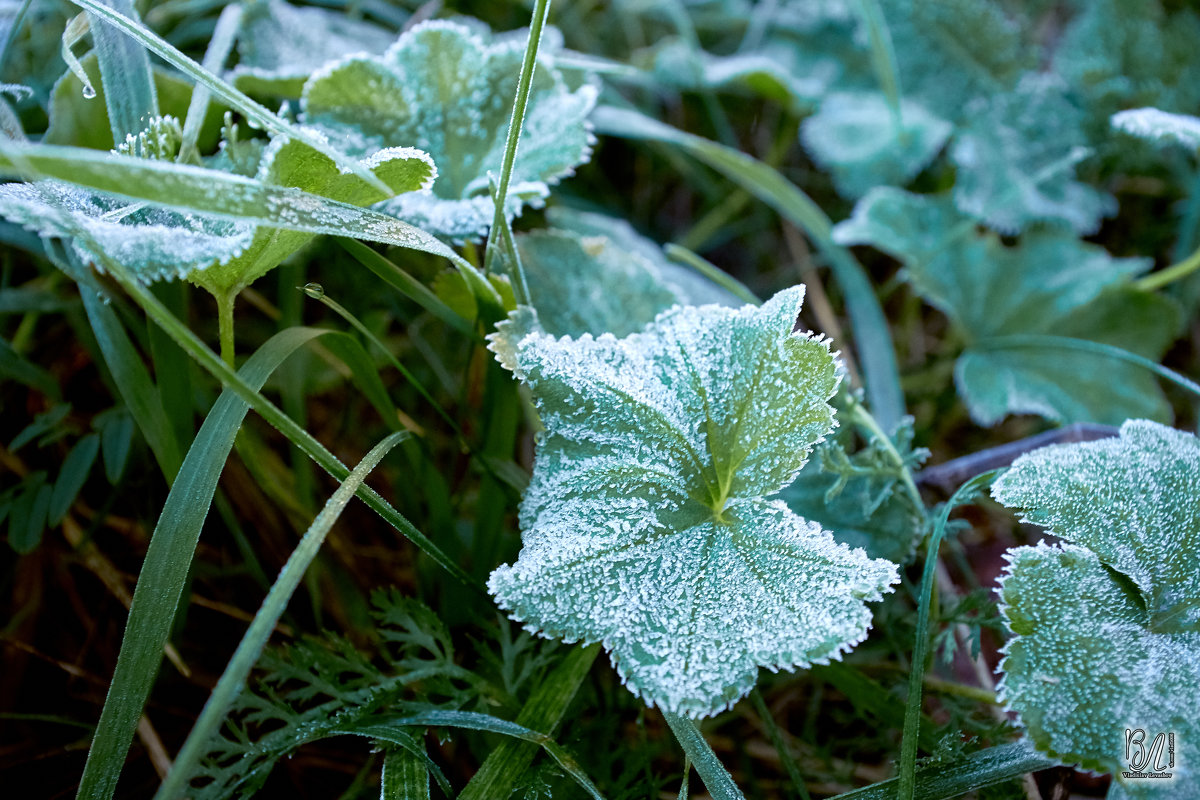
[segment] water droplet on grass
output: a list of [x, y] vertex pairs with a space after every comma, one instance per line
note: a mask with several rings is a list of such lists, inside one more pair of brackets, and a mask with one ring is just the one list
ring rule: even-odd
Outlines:
[[320, 300], [324, 298], [325, 294], [322, 284], [317, 283], [307, 283], [302, 289], [306, 295], [314, 299]]

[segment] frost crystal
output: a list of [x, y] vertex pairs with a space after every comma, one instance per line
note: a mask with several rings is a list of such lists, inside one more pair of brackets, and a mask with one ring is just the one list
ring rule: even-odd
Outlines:
[[825, 339], [792, 332], [804, 287], [783, 291], [761, 308], [673, 307], [640, 332], [619, 340], [611, 335], [558, 339], [540, 331], [534, 311], [521, 307], [491, 338], [492, 350], [531, 388], [545, 427], [520, 515], [524, 546], [516, 564], [498, 567], [488, 584], [499, 605], [534, 632], [571, 641], [603, 642], [627, 686], [649, 703], [690, 716], [708, 716], [731, 705], [753, 688], [760, 667], [776, 670], [829, 662], [865, 638], [872, 616], [865, 602], [877, 599], [897, 581], [896, 566], [835, 542], [819, 525], [796, 516], [774, 495], [796, 478], [812, 447], [833, 428], [833, 410], [827, 403], [836, 387], [838, 371]]
[[[1119, 439], [1044, 448], [1022, 457], [992, 488], [997, 501], [1023, 509], [1026, 521], [1044, 526], [1067, 543], [1012, 549], [1001, 587], [1002, 612], [1014, 636], [1005, 649], [1000, 696], [1019, 715], [1037, 749], [1065, 762], [1115, 774], [1111, 797], [1195, 798], [1200, 792], [1200, 574], [1200, 439], [1145, 420], [1123, 424]], [[1175, 748], [1171, 779], [1128, 778], [1123, 774], [1133, 768], [1126, 750], [1126, 729], [1145, 731], [1147, 750], [1159, 732], [1175, 734]]]
[[1193, 150], [1200, 150], [1200, 117], [1172, 113], [1149, 107], [1124, 111], [1112, 115], [1111, 122], [1113, 127], [1131, 135], [1164, 143], [1168, 142], [1180, 144]]
[[[488, 173], [500, 173], [515, 87], [526, 43], [514, 37], [498, 38], [488, 45], [463, 25], [439, 20], [414, 26], [380, 57], [354, 56], [333, 63], [314, 74], [304, 88], [302, 106], [306, 122], [324, 131], [343, 151], [364, 156], [388, 146], [414, 146], [431, 154], [441, 173], [430, 194], [397, 197], [382, 206], [387, 212], [434, 233], [460, 240], [481, 236], [487, 229], [494, 213], [488, 190]], [[572, 91], [547, 59], [543, 59], [535, 73], [513, 175], [506, 212], [515, 217], [524, 205], [540, 206], [555, 183], [589, 158], [593, 138], [585, 119], [596, 101], [596, 88], [588, 84]]]

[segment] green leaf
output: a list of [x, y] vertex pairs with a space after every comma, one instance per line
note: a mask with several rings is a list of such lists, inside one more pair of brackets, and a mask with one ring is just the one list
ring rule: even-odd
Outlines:
[[[97, 54], [114, 141], [118, 141], [139, 130], [152, 118], [158, 115], [158, 104], [148, 54], [145, 49], [118, 31], [99, 22], [94, 14], [88, 16]], [[115, 11], [138, 22], [138, 15], [133, 0], [100, 0]]]
[[[506, 141], [512, 97], [524, 50], [524, 41], [510, 37], [486, 43], [461, 24], [439, 21], [420, 24], [408, 31], [380, 57], [354, 56], [332, 63], [313, 75], [305, 86], [302, 104], [305, 122], [325, 132], [337, 146], [362, 158], [388, 146], [417, 146], [431, 154], [440, 171], [431, 194], [401, 196], [385, 202], [385, 211], [438, 235], [459, 240], [477, 238], [489, 229], [494, 208], [488, 192], [488, 171], [499, 174]], [[522, 145], [517, 155], [505, 211], [511, 218], [525, 205], [540, 206], [553, 185], [589, 158], [592, 136], [585, 119], [595, 103], [596, 88], [586, 84], [572, 92], [548, 58], [543, 58], [534, 76], [526, 114]]]
[[1113, 128], [1133, 136], [1161, 143], [1175, 143], [1194, 152], [1200, 149], [1200, 117], [1183, 114], [1170, 113], [1152, 107], [1122, 111], [1112, 116], [1111, 123]]
[[1087, 421], [1117, 424], [1135, 415], [1169, 419], [1169, 408], [1152, 375], [1139, 367], [1097, 355], [1065, 360], [1061, 353], [1011, 346], [1006, 337], [1045, 334], [1116, 343], [1152, 359], [1160, 356], [1178, 333], [1179, 315], [1171, 302], [1129, 289], [1128, 280], [1152, 267], [1149, 259], [1117, 259], [1061, 230], [1033, 230], [1009, 247], [993, 232], [981, 231], [955, 208], [950, 195], [917, 195], [883, 187], [864, 196], [849, 219], [836, 226], [834, 236], [842, 244], [871, 244], [905, 263], [905, 276], [924, 299], [941, 310], [960, 327], [969, 344], [956, 365], [956, 383], [975, 421], [992, 425], [1010, 413], [1031, 413], [1064, 423]]
[[786, 669], [833, 660], [865, 638], [871, 615], [865, 603], [878, 598], [896, 581], [896, 566], [836, 543], [827, 531], [792, 514], [781, 501], [767, 499], [794, 480], [812, 447], [830, 431], [834, 412], [826, 403], [837, 385], [836, 363], [824, 340], [792, 332], [804, 290], [800, 287], [783, 291], [761, 308], [675, 307], [642, 331], [619, 340], [611, 336], [558, 339], [537, 329], [536, 312], [520, 308], [490, 339], [500, 361], [530, 386], [545, 428], [521, 511], [524, 547], [516, 564], [498, 567], [488, 583], [500, 606], [543, 636], [603, 643], [631, 691], [669, 712], [705, 717], [731, 705], [753, 687], [759, 667]]
[[1035, 222], [1063, 224], [1082, 234], [1094, 233], [1103, 217], [1112, 215], [1117, 209], [1113, 196], [1075, 180], [1075, 165], [1091, 154], [1083, 128], [1084, 114], [1071, 102], [1059, 80], [1044, 75], [1029, 75], [1012, 91], [978, 98], [969, 105], [965, 126], [958, 132], [950, 155], [957, 169], [954, 196], [958, 209], [1005, 234], [1016, 234]]
[[[1037, 749], [1063, 762], [1114, 774], [1114, 797], [1187, 798], [1200, 792], [1200, 725], [1200, 699], [1195, 690], [1200, 683], [1200, 569], [1197, 565], [1200, 519], [1200, 439], [1145, 420], [1126, 421], [1118, 438], [1043, 448], [1021, 457], [992, 488], [997, 501], [1022, 510], [1024, 520], [1045, 527], [1065, 542], [1011, 549], [1001, 587], [1001, 613], [1014, 636], [1005, 647], [999, 697], [1018, 713]], [[1130, 778], [1125, 772], [1135, 768], [1126, 749], [1126, 729], [1145, 730], [1147, 750], [1158, 732], [1175, 733], [1175, 778], [1154, 780]]]
[[847, 197], [858, 198], [877, 185], [905, 185], [936, 157], [949, 137], [952, 129], [951, 123], [932, 113], [919, 103], [906, 99], [901, 103], [899, 118], [893, 113], [885, 96], [879, 92], [839, 93], [826, 96], [816, 114], [806, 119], [801, 129], [801, 139], [814, 160], [830, 173], [839, 192]]
[[[544, 329], [555, 336], [579, 336], [585, 333], [597, 335], [607, 332], [620, 337], [636, 332], [654, 320], [657, 314], [676, 304], [698, 304], [688, 290], [699, 281], [685, 269], [665, 261], [660, 254], [657, 261], [651, 261], [605, 237], [583, 236], [565, 231], [545, 230], [517, 237], [517, 245], [532, 300]], [[710, 284], [706, 295], [720, 295], [720, 291]], [[738, 305], [732, 298], [728, 298], [725, 305]], [[677, 283], [672, 279], [681, 276], [685, 279]]]
[[134, 425], [133, 417], [124, 408], [116, 407], [100, 413], [93, 420], [93, 426], [100, 434], [101, 450], [106, 476], [110, 484], [114, 485], [121, 479], [132, 444]]
[[100, 443], [99, 435], [89, 434], [79, 440], [64, 459], [54, 486], [48, 510], [48, 524], [53, 527], [60, 523], [85, 483], [97, 456]]
[[9, 531], [8, 540], [13, 550], [22, 555], [32, 552], [40, 543], [47, 520], [47, 516], [53, 490], [45, 481], [47, 475], [43, 472], [35, 472], [26, 477], [18, 494], [12, 499], [8, 514]]
[[714, 800], [745, 800], [744, 796], [727, 770], [708, 744], [694, 721], [677, 715], [669, 711], [664, 711], [664, 717], [686, 755], [685, 761], [694, 766]]
[[429, 772], [424, 761], [407, 750], [398, 747], [386, 749], [381, 777], [380, 800], [429, 800], [430, 796]]
[[327, 63], [354, 53], [380, 54], [395, 40], [392, 34], [376, 25], [349, 17], [346, 13], [314, 7], [298, 7], [282, 0], [251, 0], [245, 3], [238, 41], [239, 64], [227, 76], [235, 87], [250, 94], [299, 99], [305, 82], [311, 74]]
[[61, 400], [61, 390], [54, 376], [40, 366], [34, 364], [13, 349], [8, 341], [0, 338], [0, 375], [7, 380], [13, 380], [39, 391], [51, 400], [57, 401]]

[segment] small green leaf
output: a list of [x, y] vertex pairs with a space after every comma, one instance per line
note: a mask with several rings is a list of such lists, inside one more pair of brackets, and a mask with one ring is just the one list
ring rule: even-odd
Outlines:
[[905, 185], [933, 160], [949, 137], [953, 126], [915, 101], [905, 99], [901, 104], [899, 118], [893, 113], [885, 96], [877, 92], [861, 93], [834, 93], [825, 98], [816, 114], [806, 120], [801, 130], [802, 141], [816, 162], [830, 172], [840, 193], [851, 198], [860, 197], [876, 185]]
[[23, 490], [13, 498], [8, 517], [9, 527], [9, 545], [19, 554], [31, 553], [40, 543], [45, 526], [53, 488], [45, 483], [46, 475], [43, 471], [29, 474], [23, 483]]
[[313, 7], [299, 7], [280, 0], [250, 0], [245, 3], [238, 43], [239, 63], [227, 76], [235, 87], [250, 94], [298, 98], [308, 77], [325, 64], [353, 53], [382, 53], [393, 41], [395, 36], [379, 26], [349, 17], [345, 13]]
[[48, 511], [48, 524], [55, 527], [60, 523], [86, 481], [98, 453], [100, 440], [96, 434], [89, 434], [80, 439], [64, 459], [54, 486]]
[[499, 567], [488, 583], [500, 606], [543, 636], [604, 643], [629, 690], [669, 712], [706, 716], [730, 706], [753, 687], [759, 667], [787, 669], [833, 660], [865, 638], [871, 615], [866, 605], [896, 582], [896, 566], [836, 543], [828, 532], [790, 512], [781, 501], [767, 499], [794, 480], [812, 447], [832, 429], [833, 409], [826, 403], [838, 383], [836, 363], [823, 339], [792, 333], [804, 287], [783, 291], [760, 308], [674, 307], [641, 332], [619, 340], [610, 335], [560, 339], [539, 331], [534, 311], [520, 308], [491, 338], [491, 348], [531, 389], [545, 428], [521, 511], [524, 547], [516, 564]]
[[[1066, 542], [1011, 549], [1001, 587], [1002, 613], [1014, 637], [1006, 646], [1000, 696], [1019, 715], [1037, 749], [1065, 763], [1115, 774], [1113, 797], [1189, 798], [1200, 792], [1200, 725], [1200, 703], [1195, 689], [1200, 683], [1200, 570], [1196, 563], [1200, 534], [1200, 441], [1193, 435], [1141, 420], [1125, 422], [1119, 438], [1042, 448], [1021, 458], [993, 486], [993, 496], [1003, 504], [1022, 509], [1024, 520], [1042, 526]], [[1176, 734], [1173, 779], [1132, 779], [1123, 773], [1136, 767], [1126, 749], [1126, 729], [1145, 731], [1147, 750], [1159, 732]]]
[[[305, 86], [302, 104], [305, 122], [325, 132], [338, 147], [362, 158], [388, 146], [416, 146], [431, 154], [440, 171], [431, 193], [395, 197], [382, 206], [387, 212], [431, 232], [459, 240], [479, 237], [490, 227], [494, 208], [488, 192], [488, 172], [500, 173], [516, 79], [526, 44], [512, 37], [498, 38], [489, 45], [461, 24], [439, 21], [420, 24], [403, 34], [382, 56], [355, 55], [331, 64], [314, 74]], [[593, 138], [585, 119], [595, 103], [596, 87], [586, 84], [572, 91], [546, 56], [534, 76], [521, 144], [513, 170], [506, 212], [515, 217], [524, 205], [540, 206], [554, 184], [588, 159]]]

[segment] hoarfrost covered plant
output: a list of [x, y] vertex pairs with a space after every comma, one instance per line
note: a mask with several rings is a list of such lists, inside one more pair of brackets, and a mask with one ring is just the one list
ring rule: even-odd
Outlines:
[[546, 429], [538, 444], [532, 481], [520, 508], [524, 547], [516, 564], [498, 567], [488, 583], [499, 604], [533, 631], [570, 641], [603, 642], [628, 687], [652, 705], [694, 717], [711, 715], [733, 704], [753, 687], [760, 667], [776, 670], [829, 662], [865, 638], [872, 616], [865, 602], [879, 599], [898, 579], [896, 565], [836, 542], [830, 533], [792, 513], [781, 500], [767, 499], [795, 479], [811, 450], [835, 425], [829, 401], [838, 383], [837, 363], [825, 339], [792, 332], [804, 287], [782, 291], [762, 307], [674, 306], [640, 332], [619, 340], [611, 335], [555, 338], [541, 331], [534, 310], [520, 307], [491, 337], [491, 346], [504, 365], [530, 386]]
[[[488, 193], [488, 172], [499, 175], [505, 147], [514, 88], [513, 76], [519, 72], [525, 48], [525, 35], [503, 35], [487, 43], [464, 25], [437, 20], [417, 25], [399, 38], [382, 56], [355, 55], [332, 63], [313, 74], [303, 90], [302, 105], [305, 121], [323, 131], [344, 151], [363, 158], [384, 147], [415, 146], [431, 154], [440, 172], [432, 193], [393, 198], [382, 206], [387, 212], [436, 234], [460, 240], [478, 237], [488, 229], [495, 209]], [[596, 100], [596, 88], [588, 83], [572, 90], [546, 57], [539, 57], [527, 107], [521, 144], [514, 165], [506, 213], [515, 217], [524, 205], [540, 206], [553, 185], [589, 159], [593, 138], [586, 119]]]
[[[1149, 421], [1131, 421], [1122, 426], [1119, 439], [1044, 448], [1021, 458], [992, 488], [997, 501], [1024, 509], [1026, 521], [1045, 526], [1066, 542], [1017, 548], [1008, 552], [1009, 565], [1000, 590], [1003, 615], [1014, 636], [1005, 649], [1000, 697], [1019, 714], [1036, 748], [1060, 761], [1115, 774], [1110, 799], [1133, 797], [1179, 800], [1200, 796], [1200, 589], [1200, 439]], [[1170, 779], [1127, 778], [1123, 773], [1136, 767], [1126, 753], [1126, 729], [1145, 731], [1147, 749], [1159, 733], [1174, 733], [1176, 745]]]

